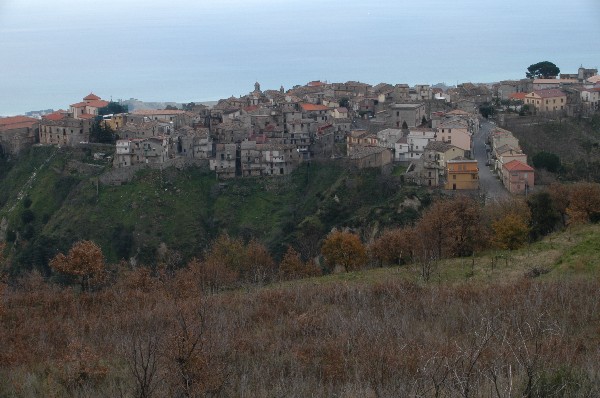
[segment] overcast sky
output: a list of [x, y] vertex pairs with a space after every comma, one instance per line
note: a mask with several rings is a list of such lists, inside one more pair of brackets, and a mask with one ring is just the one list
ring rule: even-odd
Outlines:
[[45, 108], [64, 108], [92, 91], [106, 99], [131, 98], [180, 102], [216, 99], [250, 92], [256, 79], [264, 88], [286, 88], [318, 79], [332, 81], [358, 80], [374, 84], [383, 81], [391, 83], [485, 82], [524, 77], [526, 66], [545, 59], [556, 63], [563, 72], [575, 72], [581, 63], [587, 67], [600, 67], [600, 1], [588, 0], [529, 2], [510, 0], [487, 2], [479, 0], [363, 1], [327, 1], [305, 0], [301, 2], [266, 0], [175, 1], [161, 2], [134, 0], [76, 1], [0, 0], [0, 116]]

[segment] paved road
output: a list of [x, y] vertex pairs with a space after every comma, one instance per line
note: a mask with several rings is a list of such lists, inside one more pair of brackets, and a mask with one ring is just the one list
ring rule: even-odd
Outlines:
[[478, 162], [480, 183], [480, 189], [481, 193], [486, 195], [486, 200], [496, 200], [509, 197], [510, 196], [498, 178], [491, 172], [490, 167], [485, 165], [488, 159], [488, 155], [485, 148], [485, 144], [489, 134], [494, 127], [494, 125], [487, 121], [482, 121], [480, 131], [473, 137], [474, 157]]

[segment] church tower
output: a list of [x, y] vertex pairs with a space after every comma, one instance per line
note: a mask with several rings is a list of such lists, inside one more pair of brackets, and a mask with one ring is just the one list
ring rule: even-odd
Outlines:
[[257, 82], [255, 82], [254, 87], [255, 87], [255, 91], [257, 92], [261, 92], [260, 88], [260, 84]]

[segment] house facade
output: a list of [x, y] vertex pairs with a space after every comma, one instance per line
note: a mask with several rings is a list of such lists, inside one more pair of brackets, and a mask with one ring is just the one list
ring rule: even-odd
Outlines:
[[443, 121], [437, 125], [436, 134], [436, 140], [450, 144], [462, 149], [470, 154], [472, 147], [472, 134], [471, 134], [468, 121], [460, 118], [450, 118]]
[[393, 128], [401, 128], [405, 122], [408, 128], [415, 127], [421, 125], [422, 119], [426, 114], [425, 103], [398, 103], [390, 106], [388, 113], [388, 123]]
[[24, 116], [16, 116], [12, 117], [0, 118], [0, 153], [7, 154], [16, 155], [22, 150], [33, 145], [38, 140], [40, 120]]
[[39, 142], [43, 144], [73, 146], [83, 143], [88, 142], [91, 132], [92, 120], [88, 119], [78, 119], [67, 116], [63, 114], [54, 113], [47, 116], [40, 121], [39, 136]]
[[477, 161], [459, 157], [452, 160], [448, 160], [446, 170], [447, 180], [445, 185], [445, 189], [450, 190], [475, 190], [479, 188], [479, 181]]
[[555, 112], [565, 110], [567, 103], [567, 96], [561, 89], [549, 89], [545, 90], [539, 90], [528, 93], [525, 97], [525, 104], [534, 107], [537, 112]]
[[534, 169], [530, 166], [518, 160], [513, 160], [503, 165], [502, 170], [502, 180], [504, 185], [509, 192], [515, 194], [527, 194], [530, 190], [534, 188]]
[[84, 101], [70, 105], [70, 113], [73, 118], [78, 119], [92, 119], [99, 115], [99, 109], [103, 108], [109, 105], [109, 102], [103, 100], [95, 94], [91, 93], [82, 99]]
[[132, 166], [138, 164], [161, 164], [166, 162], [169, 158], [170, 137], [160, 136], [141, 139], [131, 139], [117, 140], [115, 158], [113, 162], [114, 166], [119, 168]]
[[391, 164], [393, 159], [392, 151], [386, 148], [373, 146], [365, 146], [354, 149], [356, 150], [349, 157], [352, 164], [360, 169], [369, 168], [380, 168]]
[[591, 88], [585, 88], [580, 92], [582, 105], [591, 111], [595, 111], [600, 110], [600, 87], [595, 87]]

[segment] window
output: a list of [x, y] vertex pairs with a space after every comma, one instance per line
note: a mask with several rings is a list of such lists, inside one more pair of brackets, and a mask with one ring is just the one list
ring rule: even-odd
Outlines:
[[456, 180], [456, 175], [453, 175], [453, 180]]

